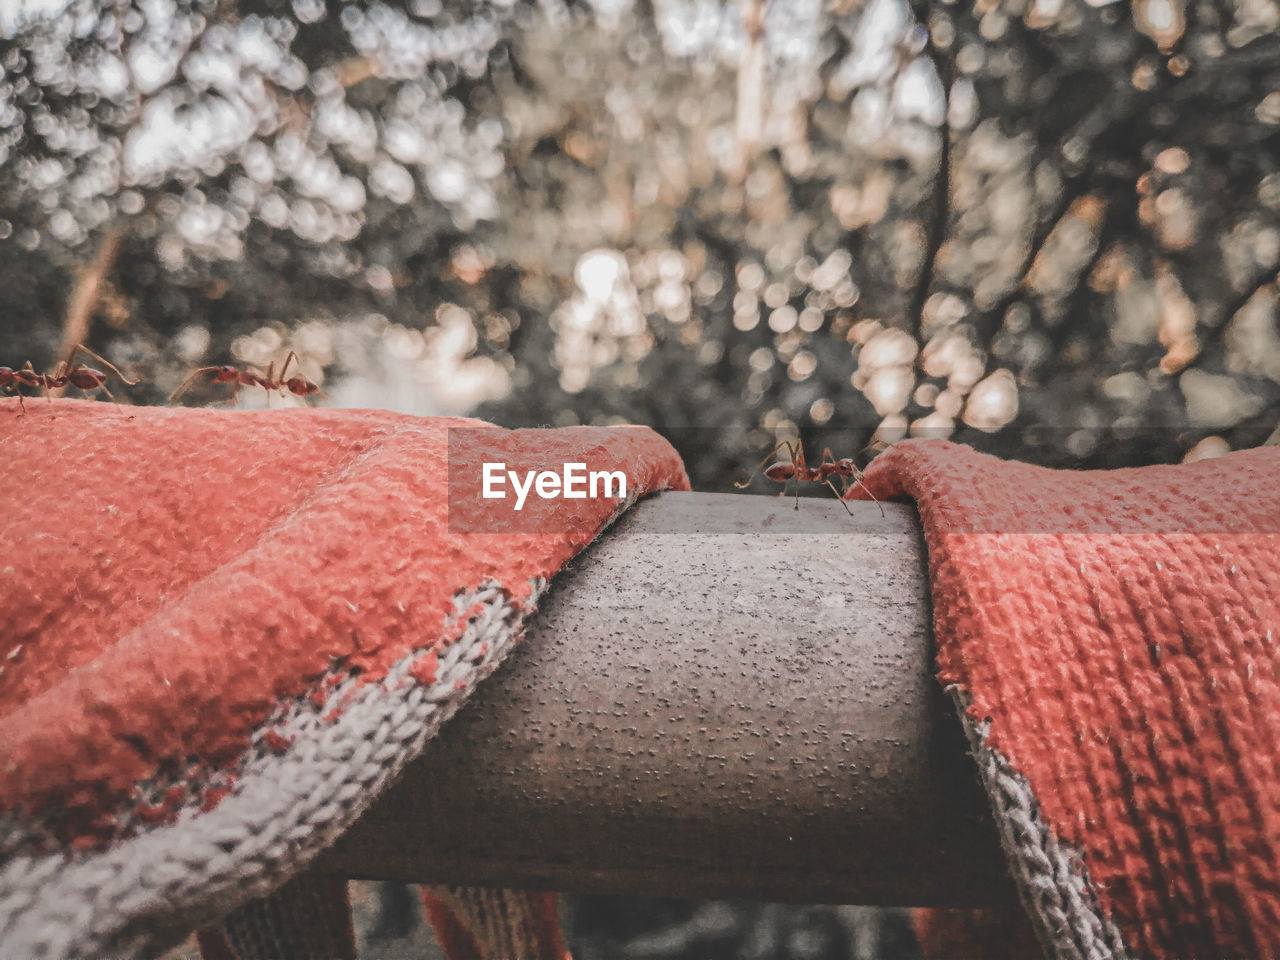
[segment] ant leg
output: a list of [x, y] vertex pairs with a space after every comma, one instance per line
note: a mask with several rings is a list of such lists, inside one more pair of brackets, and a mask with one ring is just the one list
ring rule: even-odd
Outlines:
[[82, 352], [102, 363], [115, 373], [124, 384], [131, 386], [135, 385], [141, 381], [138, 379], [131, 380], [124, 376], [117, 367], [103, 357], [82, 344], [78, 344], [70, 353], [67, 360], [62, 363], [69, 365], [70, 358], [74, 356], [77, 351]]
[[51, 419], [54, 415], [52, 409], [52, 396], [54, 391], [59, 391], [59, 396], [69, 381], [70, 368], [67, 361], [60, 361], [54, 372], [50, 375], [45, 375], [42, 379], [43, 392], [49, 405]]
[[788, 443], [787, 447], [794, 468], [795, 484], [795, 496], [794, 509], [798, 511], [799, 507], [799, 492], [801, 475], [806, 469], [802, 440], [797, 440], [794, 444]]
[[788, 453], [797, 469], [797, 473], [802, 472], [806, 466], [806, 461], [803, 446], [803, 441], [799, 439], [793, 443], [787, 443]]
[[832, 491], [850, 516], [854, 515], [853, 514], [841, 492], [837, 490], [833, 482], [829, 478], [823, 482], [832, 490]]
[[[101, 389], [116, 406], [119, 411], [123, 414], [123, 407], [106, 386], [105, 383], [99, 383], [96, 389]], [[127, 415], [130, 420], [134, 419], [134, 415]]]
[[753, 470], [749, 476], [748, 480], [744, 482], [735, 482], [735, 487], [740, 489], [749, 486], [755, 475], [767, 463], [774, 457], [777, 452], [785, 446], [790, 447], [789, 442], [783, 441], [775, 446], [760, 462]]
[[281, 394], [285, 395], [285, 389], [284, 385], [287, 381], [287, 370], [292, 360], [300, 369], [300, 360], [295, 351], [291, 350], [287, 356], [281, 368], [279, 380], [281, 387]]
[[879, 507], [882, 517], [887, 516], [882, 503], [870, 490], [863, 481], [863, 474], [859, 471], [854, 480], [854, 486], [861, 486], [868, 495]]

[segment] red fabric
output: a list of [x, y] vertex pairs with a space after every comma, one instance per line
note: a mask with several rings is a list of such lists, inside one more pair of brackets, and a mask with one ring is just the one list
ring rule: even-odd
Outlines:
[[201, 960], [239, 960], [223, 933], [215, 928], [202, 928], [196, 931], [196, 940]]
[[459, 914], [453, 910], [445, 899], [425, 889], [422, 895], [424, 912], [436, 938], [437, 942], [449, 960], [486, 960], [476, 936], [472, 932]]
[[989, 742], [1027, 779], [1052, 830], [1081, 853], [1105, 912], [1116, 922], [1129, 948], [1140, 955], [1175, 958], [1280, 956], [1280, 504], [1280, 448], [1261, 448], [1194, 464], [1099, 472], [1056, 471], [998, 460], [944, 441], [909, 441], [876, 459], [865, 483], [877, 497], [908, 496], [918, 503], [928, 545], [940, 679], [968, 691], [974, 721], [990, 720]]
[[[557, 894], [532, 891], [484, 891], [425, 886], [421, 892], [424, 912], [448, 960], [573, 960], [564, 943], [560, 927]], [[487, 932], [500, 930], [501, 941], [497, 943], [490, 942]]]
[[541, 953], [551, 960], [573, 960], [564, 942], [559, 915], [559, 897], [555, 894], [547, 892], [528, 892], [526, 895], [529, 901], [535, 940], [541, 947]]
[[[115, 815], [137, 782], [177, 769], [228, 769], [276, 704], [300, 694], [337, 663], [373, 681], [413, 648], [444, 643], [454, 595], [496, 580], [518, 605], [528, 600], [534, 578], [548, 578], [599, 532], [617, 505], [605, 499], [532, 501], [538, 532], [472, 533], [496, 505], [477, 498], [482, 460], [500, 459], [516, 467], [558, 468], [562, 461], [585, 461], [591, 469], [626, 469], [633, 493], [688, 486], [679, 458], [665, 441], [643, 427], [505, 431], [474, 421], [417, 418], [382, 412], [321, 410], [248, 412], [132, 407], [57, 399], [18, 417], [15, 403], [0, 411], [0, 543], [0, 729], [4, 730], [4, 761], [0, 766], [0, 811], [17, 811], [69, 843], [94, 846], [120, 834]], [[159, 809], [135, 810], [139, 819], [170, 817], [183, 796], [173, 796]], [[227, 789], [223, 784], [202, 799], [211, 807]]]
[[1004, 910], [918, 909], [912, 911], [912, 924], [922, 951], [932, 960], [1043, 960], [1044, 955], [1026, 916], [1016, 908]]

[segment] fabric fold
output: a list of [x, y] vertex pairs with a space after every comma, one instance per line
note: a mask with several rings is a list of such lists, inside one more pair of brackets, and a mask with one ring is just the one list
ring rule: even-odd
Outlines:
[[1280, 467], [1280, 448], [1260, 448], [1194, 464], [1089, 472], [1062, 471], [1003, 461], [945, 441], [907, 441], [875, 460], [864, 481], [875, 497], [911, 497], [918, 505], [928, 547], [939, 679], [956, 696], [1025, 906], [1048, 957], [1266, 957], [1280, 955]]
[[[636, 498], [657, 490], [689, 488], [680, 460], [667, 442], [642, 427], [506, 431], [472, 420], [425, 419], [373, 411], [229, 411], [116, 406], [56, 400], [46, 409], [0, 418], [5, 496], [0, 511], [6, 558], [0, 565], [0, 700], [5, 742], [0, 774], [0, 939], [5, 955], [35, 957], [145, 953], [280, 886], [345, 829], [512, 649], [548, 580]], [[568, 463], [625, 474], [627, 483], [609, 496], [535, 498], [525, 515], [482, 496], [484, 463], [555, 472]]]

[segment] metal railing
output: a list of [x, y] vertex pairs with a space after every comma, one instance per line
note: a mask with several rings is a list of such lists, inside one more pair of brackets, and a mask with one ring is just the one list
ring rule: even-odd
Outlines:
[[932, 675], [931, 615], [924, 547], [915, 510], [899, 504], [854, 503], [852, 517], [834, 500], [804, 499], [797, 512], [786, 499], [668, 492], [638, 504], [579, 558], [545, 598], [523, 644], [401, 778], [322, 861], [320, 867], [362, 877], [587, 892], [841, 903], [981, 906], [1013, 900], [996, 833], [952, 709]]

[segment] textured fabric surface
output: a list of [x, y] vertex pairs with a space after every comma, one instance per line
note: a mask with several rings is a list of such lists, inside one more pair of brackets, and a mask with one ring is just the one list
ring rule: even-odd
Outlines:
[[[474, 421], [429, 420], [367, 411], [232, 412], [114, 406], [57, 400], [48, 409], [0, 419], [5, 490], [22, 493], [0, 500], [0, 527], [8, 553], [0, 569], [0, 618], [4, 640], [0, 696], [5, 762], [0, 765], [0, 942], [6, 955], [45, 956], [143, 952], [282, 883], [349, 823], [510, 649], [545, 582], [632, 499], [653, 489], [688, 487], [679, 459], [665, 441], [639, 428], [502, 431]], [[479, 534], [494, 504], [479, 503], [480, 463], [503, 459], [513, 468], [556, 468], [567, 460], [628, 473], [628, 499], [546, 500], [532, 505], [537, 527]]]
[[[269, 896], [251, 901], [231, 912], [219, 925], [217, 932], [225, 941], [226, 949], [239, 960], [355, 960], [356, 946], [346, 882], [341, 878], [305, 872], [290, 880]], [[216, 960], [216, 949], [205, 948], [203, 960]]]
[[449, 960], [571, 960], [560, 930], [556, 895], [548, 893], [468, 887], [431, 886], [423, 888], [422, 897], [425, 912]]
[[[913, 912], [913, 926], [921, 948], [931, 960], [962, 960], [1038, 960], [1043, 956], [1034, 933], [1028, 925], [1027, 917], [1015, 908], [1004, 910], [921, 909]], [[218, 960], [206, 956], [203, 960]]]
[[[970, 701], [958, 686], [949, 688], [958, 708], [982, 782], [990, 799], [1000, 840], [1027, 913], [1022, 917], [1005, 920], [999, 915], [977, 921], [973, 914], [960, 914], [963, 921], [957, 924], [955, 916], [940, 923], [926, 920], [919, 929], [935, 931], [930, 942], [939, 943], [938, 930], [951, 930], [965, 944], [959, 956], [984, 956], [1001, 954], [1019, 944], [1025, 949], [1029, 940], [1044, 945], [1044, 953], [1056, 960], [1123, 960], [1128, 954], [1122, 935], [1097, 902], [1081, 863], [1078, 851], [1061, 842], [1041, 814], [1039, 804], [1027, 781], [989, 741], [987, 722], [975, 722], [968, 712]], [[921, 910], [917, 916], [928, 917], [931, 911]], [[937, 953], [932, 960], [940, 960], [947, 953]], [[1041, 955], [1037, 949], [1027, 956]]]
[[[1044, 858], [1049, 841], [1068, 858], [1084, 885], [1075, 898], [1086, 914], [1093, 899], [1104, 927], [1113, 923], [1123, 941], [1110, 952], [1173, 958], [1280, 956], [1280, 463], [1280, 449], [1263, 447], [1196, 464], [1071, 473], [1004, 462], [943, 441], [908, 441], [876, 460], [865, 483], [877, 497], [909, 496], [918, 503], [928, 545], [940, 679], [968, 702], [965, 714], [980, 759], [1030, 787], [1029, 812], [1046, 824], [1048, 841], [1036, 841], [1029, 830], [1016, 842], [1027, 855]], [[1023, 882], [1023, 895], [1051, 955], [1071, 955], [1060, 924], [1043, 914], [1038, 895]], [[992, 784], [987, 783], [998, 816], [1009, 816]], [[1092, 942], [1105, 956], [1106, 935]]]

